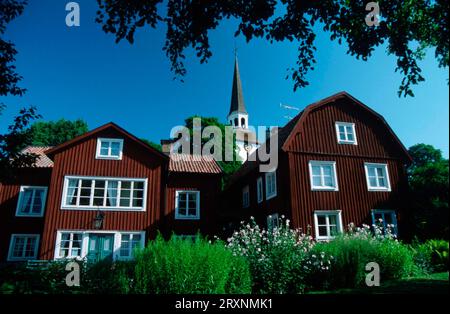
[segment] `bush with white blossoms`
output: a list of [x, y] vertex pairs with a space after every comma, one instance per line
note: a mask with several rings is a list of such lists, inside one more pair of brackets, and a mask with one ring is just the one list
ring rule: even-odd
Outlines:
[[246, 257], [249, 262], [253, 281], [253, 290], [257, 293], [302, 293], [307, 285], [307, 279], [312, 273], [325, 272], [329, 271], [332, 257], [323, 252], [318, 254], [311, 254], [311, 249], [314, 247], [315, 243], [310, 235], [303, 233], [301, 229], [291, 229], [289, 220], [281, 216], [276, 227], [270, 230], [264, 229], [258, 226], [253, 217], [251, 217], [250, 222], [246, 224], [242, 221], [240, 230], [235, 232], [228, 240], [228, 248], [234, 253], [232, 254]]

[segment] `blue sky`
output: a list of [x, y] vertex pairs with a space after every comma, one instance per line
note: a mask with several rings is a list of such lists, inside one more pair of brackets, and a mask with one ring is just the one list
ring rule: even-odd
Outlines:
[[162, 50], [166, 28], [138, 30], [133, 46], [125, 42], [116, 44], [113, 36], [104, 34], [95, 22], [96, 2], [91, 0], [78, 1], [81, 8], [81, 27], [68, 28], [65, 24], [65, 4], [69, 1], [42, 0], [30, 2], [23, 14], [9, 25], [6, 37], [15, 43], [19, 52], [16, 63], [18, 72], [24, 77], [22, 84], [28, 91], [23, 98], [1, 97], [0, 101], [8, 105], [0, 120], [0, 132], [4, 131], [20, 108], [26, 105], [35, 105], [46, 120], [83, 118], [93, 128], [110, 121], [114, 121], [135, 135], [157, 142], [162, 138], [168, 138], [171, 128], [182, 123], [189, 115], [217, 116], [224, 121], [229, 109], [233, 66], [233, 51], [236, 41], [246, 104], [251, 125], [284, 125], [287, 121], [284, 116], [294, 114], [279, 107], [280, 102], [301, 108], [339, 91], [345, 90], [384, 116], [406, 147], [420, 142], [429, 143], [442, 150], [445, 156], [449, 156], [449, 104], [448, 69], [439, 69], [432, 50], [421, 64], [426, 81], [413, 89], [416, 97], [398, 98], [397, 92], [401, 79], [400, 74], [394, 72], [396, 58], [386, 55], [384, 48], [379, 48], [368, 62], [359, 61], [346, 54], [346, 48], [330, 41], [328, 34], [319, 33], [316, 41], [318, 65], [308, 76], [311, 85], [294, 93], [292, 81], [286, 79], [286, 69], [295, 64], [297, 51], [294, 43], [270, 44], [262, 40], [256, 40], [247, 44], [243, 38], [234, 39], [235, 22], [227, 21], [210, 34], [213, 55], [207, 64], [201, 65], [192, 52], [188, 51], [186, 64], [188, 72], [184, 83], [173, 79], [169, 63]]

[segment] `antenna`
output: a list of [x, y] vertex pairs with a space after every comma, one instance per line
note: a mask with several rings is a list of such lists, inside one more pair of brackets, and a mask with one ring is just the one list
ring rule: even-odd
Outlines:
[[[281, 109], [282, 108], [288, 110], [299, 112], [300, 110], [299, 108], [292, 106], [280, 103], [279, 105]], [[293, 117], [287, 114], [287, 115], [282, 116], [290, 121]]]

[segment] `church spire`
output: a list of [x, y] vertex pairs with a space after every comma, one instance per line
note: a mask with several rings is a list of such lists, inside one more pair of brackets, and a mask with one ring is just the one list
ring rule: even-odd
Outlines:
[[230, 109], [229, 114], [233, 113], [234, 112], [247, 113], [245, 106], [242, 88], [242, 85], [240, 76], [237, 55], [235, 50], [235, 60], [234, 73], [232, 89], [232, 93]]

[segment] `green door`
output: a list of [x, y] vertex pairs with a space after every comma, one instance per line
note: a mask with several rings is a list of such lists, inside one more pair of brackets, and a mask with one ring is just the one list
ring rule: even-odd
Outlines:
[[114, 235], [110, 235], [106, 234], [105, 235], [95, 234], [90, 234], [89, 238], [88, 259], [90, 261], [96, 262], [105, 259], [112, 259], [113, 253]]

